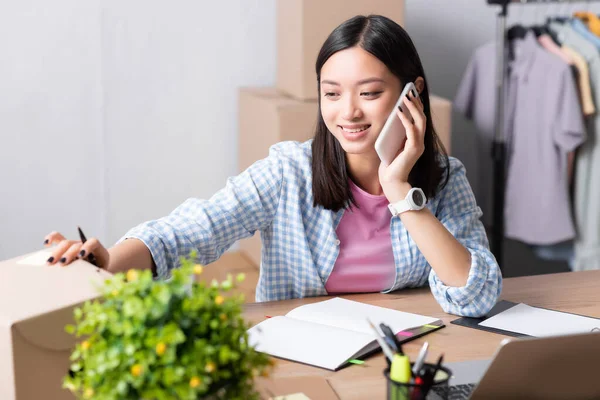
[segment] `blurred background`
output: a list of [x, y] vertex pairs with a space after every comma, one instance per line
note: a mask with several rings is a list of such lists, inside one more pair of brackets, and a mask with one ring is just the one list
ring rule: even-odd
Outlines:
[[[77, 225], [109, 246], [135, 224], [166, 215], [188, 197], [208, 197], [225, 185], [226, 178], [240, 172], [250, 162], [266, 155], [266, 142], [310, 136], [315, 110], [316, 85], [302, 70], [307, 63], [312, 73], [316, 52], [325, 38], [319, 36], [320, 30], [327, 32], [356, 11], [375, 6], [404, 26], [411, 35], [422, 58], [431, 92], [437, 99], [439, 118], [452, 155], [464, 162], [472, 185], [485, 214], [484, 221], [490, 221], [489, 196], [481, 186], [477, 172], [490, 158], [489, 152], [481, 152], [477, 145], [478, 127], [450, 107], [475, 49], [495, 39], [497, 8], [482, 0], [337, 1], [285, 0], [156, 1], [72, 0], [27, 0], [5, 4], [0, 15], [0, 184], [0, 260], [40, 249], [44, 235], [53, 230], [75, 237]], [[528, 244], [506, 238], [503, 259], [505, 277], [570, 270], [566, 261], [548, 261], [535, 256]], [[600, 3], [572, 3], [564, 4], [534, 4], [510, 9], [508, 24], [541, 24], [549, 14], [570, 16], [579, 9], [600, 14]], [[246, 248], [240, 243], [233, 250]]]

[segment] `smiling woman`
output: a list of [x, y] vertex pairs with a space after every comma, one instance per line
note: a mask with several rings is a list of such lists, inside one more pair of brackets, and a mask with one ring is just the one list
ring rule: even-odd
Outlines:
[[[489, 249], [481, 215], [461, 164], [457, 159], [447, 157], [431, 122], [428, 87], [420, 60], [412, 41], [404, 29], [385, 16], [356, 16], [336, 28], [324, 43], [316, 62], [319, 96], [319, 116], [314, 139], [303, 143], [283, 142], [273, 146], [268, 157], [256, 162], [240, 175], [229, 179], [226, 187], [207, 200], [190, 198], [166, 217], [145, 223], [131, 230], [108, 252], [94, 237], [85, 243], [67, 240], [58, 233], [47, 235], [46, 242], [61, 242], [53, 254], [53, 263], [69, 264], [76, 256], [95, 255], [99, 265], [115, 273], [132, 267], [153, 268], [159, 277], [167, 277], [180, 260], [194, 250], [201, 265], [213, 262], [234, 243], [259, 231], [262, 242], [261, 270], [256, 295], [257, 302], [340, 293], [384, 292], [429, 284], [434, 297], [446, 312], [468, 316], [482, 316], [492, 308], [501, 292], [502, 278], [497, 264]], [[405, 97], [403, 111], [396, 113], [407, 134], [402, 149], [391, 163], [381, 163], [373, 146], [405, 85], [412, 81], [419, 93]]]

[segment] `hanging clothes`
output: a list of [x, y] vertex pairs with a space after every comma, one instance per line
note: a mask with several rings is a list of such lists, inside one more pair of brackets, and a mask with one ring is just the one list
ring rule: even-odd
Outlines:
[[[597, 135], [600, 130], [600, 116], [597, 112], [593, 117], [588, 119], [588, 139], [578, 150], [576, 159], [575, 172], [574, 208], [577, 233], [575, 240], [575, 257], [574, 270], [600, 269], [600, 146]], [[600, 38], [588, 30], [585, 24], [579, 20], [575, 19], [569, 23], [551, 23], [550, 27], [559, 37], [562, 43], [571, 47], [584, 57], [587, 61], [595, 104], [600, 104]]]
[[583, 115], [587, 117], [595, 114], [596, 110], [595, 104], [592, 95], [589, 72], [587, 61], [583, 56], [569, 46], [563, 44], [561, 48], [573, 61], [578, 71], [577, 79], [578, 89], [579, 87], [580, 102], [582, 109]]
[[572, 15], [577, 18], [583, 22], [591, 32], [597, 36], [600, 36], [600, 18], [595, 14], [591, 12], [576, 12]]
[[[508, 60], [509, 73], [506, 80], [504, 124], [504, 136], [507, 140], [508, 168], [505, 197], [505, 236], [530, 244], [542, 245], [563, 242], [573, 238], [575, 234], [568, 191], [567, 172], [567, 153], [578, 147], [586, 138], [581, 108], [572, 72], [566, 63], [540, 46], [532, 32], [528, 32], [523, 39], [513, 40], [514, 60]], [[490, 43], [476, 50], [465, 73], [454, 101], [454, 107], [468, 118], [473, 120], [487, 143], [491, 143], [494, 134], [496, 43]], [[478, 168], [486, 176], [482, 180], [492, 181], [489, 169]], [[489, 155], [488, 146], [484, 154]]]

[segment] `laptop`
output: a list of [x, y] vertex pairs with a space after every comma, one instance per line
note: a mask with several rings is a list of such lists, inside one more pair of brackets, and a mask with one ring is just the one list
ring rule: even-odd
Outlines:
[[586, 399], [600, 399], [600, 332], [538, 338], [532, 337], [505, 339], [500, 345], [492, 359], [450, 363], [445, 364], [453, 373], [450, 382], [450, 399], [542, 399], [546, 400], [563, 399], [573, 400]]

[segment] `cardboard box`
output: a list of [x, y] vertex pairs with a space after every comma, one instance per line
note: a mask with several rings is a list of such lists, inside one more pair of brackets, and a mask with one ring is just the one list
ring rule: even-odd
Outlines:
[[[239, 111], [239, 170], [242, 171], [256, 161], [267, 156], [269, 147], [281, 141], [288, 140], [304, 141], [313, 137], [318, 109], [317, 101], [300, 101], [284, 95], [273, 88], [244, 88], [240, 90]], [[431, 94], [430, 99], [432, 119], [436, 130], [447, 151], [450, 152], [451, 136], [451, 114], [452, 106], [450, 100]], [[261, 260], [261, 245], [260, 236], [257, 232], [253, 237], [239, 241], [239, 250], [258, 268]]]
[[[62, 388], [63, 377], [68, 373], [70, 362], [69, 357], [75, 344], [75, 337], [66, 333], [64, 329], [66, 325], [73, 322], [73, 307], [98, 296], [95, 284], [100, 284], [112, 275], [83, 261], [77, 261], [67, 267], [55, 266], [21, 264], [17, 263], [29, 256], [24, 256], [0, 263], [0, 400], [29, 400], [34, 399], [71, 400], [75, 397], [68, 391]], [[40, 260], [49, 258], [49, 253], [43, 252]]]
[[300, 376], [298, 377], [279, 377], [271, 379], [257, 378], [256, 383], [256, 387], [262, 398], [272, 400], [291, 399], [295, 398], [302, 399], [308, 398], [311, 400], [339, 400], [339, 398], [327, 379], [320, 376]]
[[313, 137], [317, 119], [318, 107], [317, 101], [301, 101], [294, 99], [279, 92], [274, 88], [242, 88], [239, 92], [239, 168], [241, 172], [256, 161], [266, 157], [270, 146], [279, 142], [289, 140], [304, 141]]
[[252, 262], [244, 255], [240, 252], [231, 251], [225, 253], [216, 261], [210, 264], [206, 265], [201, 275], [195, 277], [199, 281], [211, 282], [214, 279], [220, 282], [226, 279], [228, 274], [235, 276], [240, 273], [245, 274], [245, 279], [242, 283], [238, 283], [236, 288], [227, 293], [227, 296], [243, 294], [246, 303], [251, 303], [255, 302], [255, 295], [259, 272], [256, 263]]
[[434, 127], [443, 144], [449, 155], [451, 151], [451, 137], [452, 115], [452, 104], [450, 100], [434, 95], [430, 95], [430, 101], [431, 113]]
[[278, 0], [276, 4], [277, 31], [277, 88], [286, 93], [298, 99], [317, 99], [317, 86], [315, 64], [318, 53], [329, 34], [339, 25], [346, 20], [358, 15], [381, 14], [393, 20], [402, 25], [404, 21], [404, 0]]

